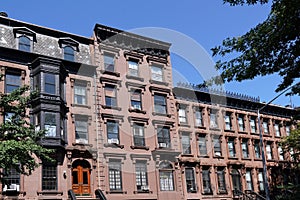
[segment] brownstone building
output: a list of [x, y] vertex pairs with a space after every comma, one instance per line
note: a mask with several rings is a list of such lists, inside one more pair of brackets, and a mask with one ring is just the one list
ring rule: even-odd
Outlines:
[[[24, 84], [29, 85], [40, 92], [31, 109], [31, 121], [37, 129], [46, 129], [46, 135], [42, 141], [43, 145], [56, 150], [55, 163], [40, 162], [40, 166], [29, 176], [20, 175], [14, 170], [4, 177], [8, 184], [2, 184], [1, 199], [66, 199], [70, 198], [85, 199], [103, 199], [102, 194], [109, 200], [120, 199], [179, 199], [230, 199], [242, 195], [232, 191], [250, 191], [258, 193], [263, 191], [262, 163], [256, 110], [263, 105], [258, 99], [182, 84], [174, 89], [172, 85], [172, 71], [169, 48], [171, 44], [98, 24], [94, 26], [93, 36], [89, 38], [59, 31], [16, 20], [0, 15], [0, 65], [4, 80], [0, 82], [0, 91], [8, 93]], [[268, 171], [289, 159], [289, 153], [283, 154], [278, 144], [281, 137], [287, 135], [294, 126], [289, 121], [294, 109], [271, 105], [262, 112], [262, 124]], [[5, 123], [5, 113], [1, 113], [2, 122]], [[95, 190], [102, 191], [96, 194]]]

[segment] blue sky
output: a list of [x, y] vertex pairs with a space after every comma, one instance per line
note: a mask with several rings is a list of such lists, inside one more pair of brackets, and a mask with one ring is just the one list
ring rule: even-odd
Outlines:
[[[81, 1], [61, 0], [42, 1], [32, 0], [23, 1], [11, 0], [0, 0], [0, 11], [4, 11], [8, 13], [9, 17], [19, 20], [59, 30], [89, 37], [92, 33], [95, 24], [98, 23], [124, 30], [148, 29], [146, 27], [152, 27], [162, 28], [182, 34], [197, 43], [208, 56], [212, 55], [210, 49], [216, 45], [221, 44], [222, 40], [228, 37], [237, 36], [246, 33], [249, 29], [265, 19], [270, 11], [270, 4], [266, 5], [245, 6], [233, 7], [223, 4], [223, 0], [191, 0], [186, 2], [174, 0], [161, 0], [143, 1], [139, 0], [116, 1], [112, 0], [108, 1], [94, 0]], [[281, 79], [276, 74], [268, 77], [258, 78], [240, 83], [233, 82], [225, 85], [225, 89], [232, 92], [236, 92], [249, 95], [255, 97], [260, 97], [261, 101], [267, 102], [276, 96], [275, 90]], [[172, 54], [172, 65], [175, 71], [184, 77], [188, 81], [192, 83], [199, 83], [202, 77], [194, 73], [194, 68], [190, 61], [180, 55]], [[283, 95], [273, 103], [284, 105], [290, 104], [290, 98]], [[299, 97], [292, 97], [292, 103], [298, 107], [300, 103]], [[187, 51], [194, 53], [194, 48]], [[216, 57], [211, 59], [216, 62]]]

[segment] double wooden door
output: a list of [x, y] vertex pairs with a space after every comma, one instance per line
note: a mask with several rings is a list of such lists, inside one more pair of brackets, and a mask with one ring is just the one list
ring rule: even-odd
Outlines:
[[83, 196], [88, 195], [90, 195], [91, 191], [90, 184], [90, 168], [86, 163], [82, 162], [78, 162], [73, 165], [72, 172], [72, 190], [74, 191], [75, 195]]

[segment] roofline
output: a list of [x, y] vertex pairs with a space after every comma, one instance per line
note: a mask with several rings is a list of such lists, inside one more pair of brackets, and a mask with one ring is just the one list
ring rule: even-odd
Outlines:
[[55, 38], [68, 37], [72, 38], [80, 43], [88, 44], [92, 44], [94, 40], [93, 39], [92, 37], [87, 37], [70, 33], [68, 32], [61, 31], [43, 26], [38, 25], [22, 21], [0, 15], [0, 24], [3, 24], [12, 27], [21, 27], [23, 26], [28, 28], [37, 33], [41, 33], [45, 35], [57, 37]]

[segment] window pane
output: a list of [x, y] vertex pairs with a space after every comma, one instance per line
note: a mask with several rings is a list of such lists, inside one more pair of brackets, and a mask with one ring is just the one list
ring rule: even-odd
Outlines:
[[42, 190], [57, 190], [57, 166], [47, 165], [43, 165], [42, 168]]
[[76, 143], [82, 143], [87, 144], [88, 142], [88, 124], [87, 119], [80, 119], [79, 117], [79, 119], [75, 117], [75, 129], [76, 139]]
[[194, 169], [192, 168], [186, 168], [185, 171], [185, 173], [187, 192], [195, 192], [197, 191], [196, 186], [195, 180]]
[[74, 103], [77, 104], [82, 105], [86, 105], [86, 86], [76, 85], [74, 87]]
[[200, 155], [207, 155], [206, 139], [206, 136], [204, 135], [199, 135], [198, 139], [198, 143], [199, 147]]
[[31, 51], [31, 42], [29, 38], [25, 36], [21, 36], [20, 38], [19, 36], [19, 50], [29, 52]]
[[45, 112], [45, 118], [44, 127], [46, 131], [46, 136], [49, 137], [56, 137], [56, 130], [57, 132], [56, 126], [57, 128], [56, 123], [56, 113]]
[[144, 131], [144, 127], [143, 125], [135, 124], [133, 126], [134, 145], [137, 146], [145, 146]]
[[163, 81], [163, 75], [162, 68], [160, 67], [155, 66], [151, 66], [151, 79], [157, 81]]
[[203, 169], [202, 172], [202, 178], [203, 190], [205, 194], [211, 193], [212, 192], [211, 188], [210, 173], [208, 169]]
[[108, 71], [114, 72], [115, 71], [114, 66], [114, 57], [115, 56], [111, 55], [106, 54], [105, 56], [104, 54], [104, 69]]
[[53, 74], [44, 74], [45, 90], [46, 93], [52, 94], [56, 94], [55, 90], [56, 88], [56, 84], [55, 75]]
[[162, 95], [154, 95], [154, 110], [156, 113], [165, 114], [167, 113], [166, 104], [166, 97]]
[[137, 162], [135, 166], [136, 174], [136, 182], [137, 190], [146, 190], [146, 188], [141, 186], [148, 186], [148, 182], [146, 162]]
[[129, 71], [129, 75], [134, 76], [138, 76], [138, 62], [134, 61], [128, 61]]
[[122, 190], [122, 185], [121, 168], [121, 163], [119, 162], [111, 162], [110, 160], [109, 164], [108, 169], [109, 167], [109, 186], [110, 190]]
[[158, 128], [158, 132], [157, 135], [158, 139], [159, 147], [164, 148], [166, 147], [169, 148], [171, 147], [170, 139], [170, 135], [169, 128], [165, 127], [161, 128]]
[[64, 47], [64, 58], [65, 60], [74, 61], [75, 60], [74, 57], [75, 59], [74, 50], [72, 47], [68, 46]]
[[6, 93], [10, 93], [14, 90], [19, 88], [21, 84], [21, 78], [20, 74], [12, 74], [8, 72], [7, 72], [5, 76], [5, 89]]
[[109, 121], [107, 123], [107, 133], [108, 143], [114, 143], [119, 144], [119, 129], [118, 124], [117, 122]]
[[195, 114], [196, 126], [203, 126], [202, 113], [201, 111], [196, 111]]
[[185, 154], [191, 154], [190, 139], [190, 138], [189, 134], [182, 134], [182, 140], [181, 138], [182, 142], [182, 153]]

